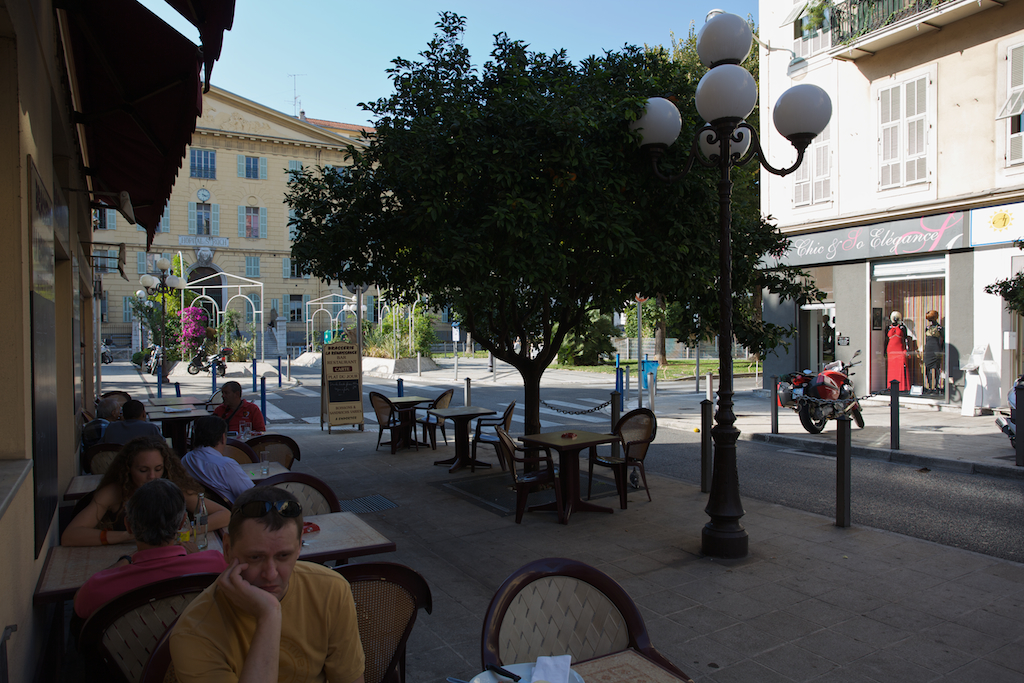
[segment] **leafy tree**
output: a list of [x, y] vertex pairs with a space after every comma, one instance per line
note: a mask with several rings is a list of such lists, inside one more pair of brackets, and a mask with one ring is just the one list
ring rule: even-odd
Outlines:
[[586, 323], [578, 325], [566, 335], [558, 354], [558, 360], [559, 364], [578, 365], [596, 365], [600, 362], [602, 355], [615, 354], [615, 347], [611, 342], [610, 337], [618, 333], [610, 315], [603, 315], [596, 311], [590, 311]]
[[[655, 180], [627, 123], [641, 115], [647, 96], [663, 95], [691, 104], [697, 79], [663, 52], [630, 47], [572, 64], [563, 51], [548, 56], [498, 33], [490, 60], [477, 69], [461, 42], [464, 18], [444, 12], [435, 36], [417, 61], [397, 58], [389, 71], [395, 93], [363, 107], [374, 114], [376, 131], [366, 150], [355, 150], [346, 174], [307, 168], [292, 174], [287, 201], [295, 211], [293, 255], [306, 271], [329, 281], [382, 285], [407, 303], [426, 293], [435, 307], [451, 306], [476, 342], [516, 368], [524, 379], [526, 433], [539, 432], [539, 381], [569, 332], [588, 319], [591, 311], [611, 312], [635, 293], [667, 292], [677, 300], [702, 300], [717, 280], [716, 196], [714, 179], [696, 172], [672, 186]], [[756, 221], [736, 226], [736, 241], [751, 248], [734, 250], [740, 268], [754, 269], [763, 254], [780, 252], [785, 242], [769, 225]], [[663, 157], [662, 168], [670, 174], [685, 162], [686, 145], [676, 145]], [[692, 106], [683, 108], [683, 140], [700, 124]]]
[[[984, 287], [986, 293], [998, 295], [1003, 298], [1007, 309], [1012, 312], [1024, 316], [1024, 272], [1020, 272], [1010, 278], [997, 281]], [[1024, 250], [1024, 240], [1015, 240], [1014, 245]]]

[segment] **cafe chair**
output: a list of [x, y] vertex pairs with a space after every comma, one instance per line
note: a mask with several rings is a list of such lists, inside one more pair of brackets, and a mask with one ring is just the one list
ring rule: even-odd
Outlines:
[[341, 512], [341, 507], [336, 495], [330, 487], [322, 480], [309, 474], [289, 472], [269, 477], [261, 482], [260, 486], [273, 486], [287, 490], [297, 497], [302, 507], [303, 516]]
[[502, 470], [506, 471], [506, 463], [498, 446], [498, 434], [493, 434], [486, 428], [499, 427], [508, 433], [510, 428], [516, 402], [512, 401], [500, 417], [481, 417], [477, 420], [475, 436], [472, 445], [472, 459], [476, 461], [477, 443], [493, 446], [496, 451], [498, 460]]
[[[428, 413], [422, 418], [417, 419], [418, 424], [422, 424], [423, 442], [427, 441], [429, 432], [429, 440], [432, 450], [436, 450], [436, 432], [439, 427], [446, 445], [448, 445], [445, 428], [445, 419]], [[428, 405], [427, 410], [436, 409], [444, 409], [449, 407], [454, 393], [454, 389], [448, 389]]]
[[211, 405], [215, 407], [223, 403], [222, 391], [219, 388], [217, 391], [213, 392], [210, 398], [205, 401], [205, 405]]
[[228, 438], [226, 446], [223, 452], [224, 455], [237, 461], [243, 468], [255, 463], [259, 463], [259, 457], [247, 443], [233, 438]]
[[[499, 459], [507, 461], [513, 480], [513, 487], [516, 493], [516, 523], [521, 524], [529, 493], [551, 485], [554, 490], [559, 523], [567, 524], [564, 512], [561, 490], [556, 469], [549, 449], [545, 448], [543, 456], [538, 449], [526, 449], [516, 444], [503, 428], [495, 427], [499, 442], [496, 447], [499, 451]], [[529, 454], [536, 451], [536, 457]]]
[[178, 683], [170, 653], [170, 638], [176, 618], [169, 626], [154, 648], [139, 677], [138, 683]]
[[539, 656], [571, 655], [574, 663], [632, 649], [685, 680], [690, 679], [652, 646], [640, 611], [624, 589], [609, 576], [590, 565], [571, 559], [546, 558], [533, 561], [513, 572], [498, 589], [487, 610], [482, 635], [482, 668], [490, 664], [499, 666], [536, 661]]
[[390, 441], [383, 444], [390, 445], [392, 454], [396, 453], [399, 437], [405, 435], [418, 451], [418, 442], [415, 438], [415, 431], [411, 434], [405, 434], [407, 427], [402, 421], [401, 416], [403, 412], [411, 411], [415, 414], [416, 407], [414, 406], [405, 409], [401, 409], [394, 405], [388, 398], [377, 392], [369, 392], [369, 399], [379, 426], [378, 440], [375, 450], [379, 449], [384, 429], [390, 430]]
[[618, 436], [621, 449], [620, 456], [614, 458], [611, 454], [599, 455], [596, 448], [590, 450], [587, 500], [591, 495], [594, 464], [612, 469], [616, 486], [620, 499], [620, 509], [627, 509], [627, 471], [630, 466], [638, 466], [649, 501], [651, 500], [644, 467], [644, 460], [650, 445], [656, 437], [657, 423], [654, 413], [648, 408], [638, 408], [622, 416], [613, 429], [612, 433]]
[[84, 471], [90, 474], [105, 474], [107, 470], [123, 447], [121, 444], [105, 443], [99, 443], [91, 447], [84, 452], [81, 459], [82, 467]]
[[265, 434], [252, 438], [245, 442], [255, 453], [258, 459], [262, 453], [266, 453], [271, 461], [277, 462], [290, 470], [294, 462], [301, 459], [300, 448], [294, 440], [287, 436], [276, 434]]
[[189, 603], [218, 578], [217, 573], [201, 573], [181, 576], [140, 587], [115, 598], [100, 608], [84, 622], [79, 641], [79, 649], [85, 659], [85, 669], [89, 680], [120, 683], [136, 683], [140, 680], [143, 669], [161, 638]]
[[427, 582], [418, 572], [404, 565], [384, 562], [376, 562], [339, 566], [334, 569], [350, 583], [356, 608], [359, 631], [365, 657], [364, 683], [404, 683], [406, 670], [406, 645], [416, 620], [418, 609], [424, 609], [429, 615], [432, 610], [432, 596]]

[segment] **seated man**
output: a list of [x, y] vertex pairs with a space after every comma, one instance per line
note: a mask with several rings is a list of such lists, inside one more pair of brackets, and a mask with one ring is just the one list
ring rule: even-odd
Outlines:
[[103, 443], [106, 430], [110, 424], [121, 419], [121, 401], [116, 397], [111, 396], [100, 400], [97, 406], [97, 418], [84, 425], [81, 437], [81, 448], [83, 453], [96, 444]]
[[348, 582], [336, 572], [317, 564], [297, 560], [301, 550], [301, 507], [291, 492], [273, 487], [257, 487], [241, 494], [233, 507], [223, 552], [229, 563], [228, 569], [183, 611], [172, 633], [169, 644], [177, 678], [184, 683], [200, 683], [206, 681], [271, 681], [363, 683], [364, 660], [353, 597]]
[[238, 462], [223, 454], [227, 438], [227, 425], [223, 419], [214, 415], [197, 418], [193, 428], [193, 449], [182, 458], [182, 462], [195, 479], [216, 493], [228, 503], [233, 502], [239, 494], [253, 487], [252, 480]]
[[176, 544], [177, 532], [183, 516], [187, 514], [184, 495], [177, 485], [168, 479], [153, 479], [141, 486], [127, 502], [125, 522], [126, 529], [135, 536], [138, 551], [123, 556], [111, 567], [96, 573], [85, 582], [76, 594], [74, 600], [75, 613], [85, 620], [98, 608], [116, 597], [138, 587], [191, 573], [219, 573], [224, 571], [226, 563], [222, 554], [214, 549], [188, 554], [185, 547]]
[[221, 389], [223, 400], [222, 404], [215, 409], [214, 414], [224, 419], [228, 424], [228, 431], [239, 433], [239, 423], [245, 421], [250, 424], [252, 431], [261, 432], [266, 431], [266, 427], [264, 417], [256, 404], [242, 399], [242, 388], [238, 382], [231, 381], [224, 384]]
[[126, 401], [121, 409], [122, 420], [110, 424], [107, 428], [104, 435], [104, 442], [108, 443], [125, 444], [134, 438], [143, 437], [161, 440], [164, 438], [160, 427], [146, 420], [145, 406], [139, 401], [135, 400]]

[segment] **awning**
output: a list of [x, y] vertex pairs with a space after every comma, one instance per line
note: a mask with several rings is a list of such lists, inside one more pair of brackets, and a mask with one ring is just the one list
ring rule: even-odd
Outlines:
[[799, 2], [794, 4], [789, 13], [785, 17], [780, 25], [780, 26], [785, 27], [790, 25], [807, 14], [811, 3], [805, 2]]
[[213, 62], [220, 58], [223, 41], [223, 33], [232, 28], [235, 0], [165, 0], [168, 4], [199, 30], [202, 43], [203, 60], [205, 68], [205, 84], [204, 92], [209, 92]]
[[[137, 221], [148, 231], [147, 247], [151, 242], [201, 112], [200, 49], [134, 0], [64, 1], [60, 8], [66, 11], [69, 47], [78, 96], [76, 120], [84, 134], [84, 156], [94, 191], [129, 192]], [[116, 198], [96, 194], [94, 201], [116, 208]]]

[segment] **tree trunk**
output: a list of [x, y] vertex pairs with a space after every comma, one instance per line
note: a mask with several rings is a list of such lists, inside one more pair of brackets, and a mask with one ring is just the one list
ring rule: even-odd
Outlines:
[[658, 293], [656, 296], [657, 321], [655, 331], [655, 355], [660, 368], [665, 368], [667, 365], [666, 340], [667, 333], [666, 316], [666, 305], [664, 295]]
[[541, 433], [541, 427], [539, 414], [540, 402], [540, 383], [545, 368], [536, 363], [529, 363], [519, 369], [524, 385], [524, 404], [523, 408], [525, 423], [524, 434], [528, 435]]

